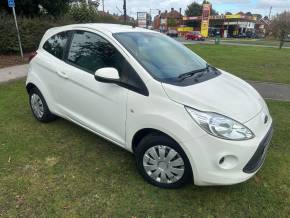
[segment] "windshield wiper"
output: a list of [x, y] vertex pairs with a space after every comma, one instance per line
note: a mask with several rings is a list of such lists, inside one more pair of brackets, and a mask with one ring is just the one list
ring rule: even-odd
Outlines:
[[209, 66], [207, 63], [206, 68], [204, 68], [188, 72], [189, 73], [185, 73], [178, 76], [178, 79], [182, 80], [181, 81], [185, 79], [193, 76], [198, 74], [199, 73], [204, 72], [209, 70]]

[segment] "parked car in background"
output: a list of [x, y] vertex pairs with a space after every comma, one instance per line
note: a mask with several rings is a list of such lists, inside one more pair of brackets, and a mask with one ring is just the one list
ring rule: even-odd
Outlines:
[[194, 32], [190, 32], [185, 35], [185, 39], [188, 40], [192, 40], [203, 41], [206, 39], [199, 33], [201, 32], [195, 31]]
[[208, 33], [209, 37], [213, 37], [220, 36], [220, 28], [209, 27], [209, 32]]
[[257, 34], [253, 32], [249, 31], [247, 32], [246, 33], [246, 38], [252, 39], [256, 39], [259, 38]]
[[246, 33], [241, 33], [236, 36], [238, 38], [247, 38], [247, 37]]
[[168, 36], [173, 37], [178, 37], [178, 31], [174, 30], [169, 30], [167, 33]]
[[240, 33], [237, 35], [233, 35], [232, 38], [248, 39], [252, 39], [259, 38], [257, 34], [249, 31], [250, 32]]
[[[237, 77], [212, 66], [184, 45], [162, 34], [141, 28], [109, 24], [78, 24], [49, 29], [45, 34], [37, 51], [31, 57], [26, 84], [31, 109], [34, 116], [38, 121], [45, 123], [52, 121], [58, 117], [62, 117], [116, 144], [134, 154], [138, 171], [150, 184], [165, 188], [177, 188], [193, 180], [196, 185], [227, 185], [239, 183], [248, 180], [260, 169], [264, 161], [272, 135], [272, 119], [264, 100], [253, 87]], [[122, 171], [128, 165], [120, 163], [118, 169], [112, 169], [112, 177], [115, 171]], [[107, 155], [107, 159], [113, 158]]]

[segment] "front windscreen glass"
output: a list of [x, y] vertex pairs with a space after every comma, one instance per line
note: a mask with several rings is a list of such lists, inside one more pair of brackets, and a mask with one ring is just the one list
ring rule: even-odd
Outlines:
[[207, 63], [201, 58], [189, 49], [180, 43], [168, 37], [158, 33], [150, 32], [126, 32], [122, 33], [117, 33], [113, 35], [139, 62], [152, 76], [158, 80], [163, 81], [168, 81], [177, 79], [180, 75], [204, 69], [207, 67]]

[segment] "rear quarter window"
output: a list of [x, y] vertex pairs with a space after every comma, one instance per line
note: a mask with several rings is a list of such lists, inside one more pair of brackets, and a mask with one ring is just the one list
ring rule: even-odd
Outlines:
[[61, 32], [63, 33], [59, 33], [51, 37], [44, 43], [43, 48], [45, 50], [54, 56], [60, 59], [64, 58], [63, 57], [64, 52], [66, 44], [68, 40], [69, 36], [68, 32]]

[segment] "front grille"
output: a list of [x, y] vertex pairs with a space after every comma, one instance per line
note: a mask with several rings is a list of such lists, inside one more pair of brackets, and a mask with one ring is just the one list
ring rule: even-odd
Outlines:
[[243, 172], [248, 173], [252, 173], [259, 169], [259, 168], [263, 163], [265, 159], [268, 148], [273, 135], [273, 128], [271, 125], [271, 127], [267, 134], [261, 142], [258, 148], [251, 159], [243, 169]]

